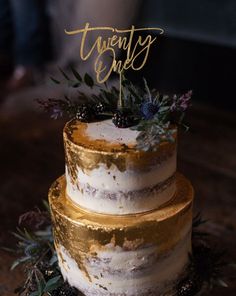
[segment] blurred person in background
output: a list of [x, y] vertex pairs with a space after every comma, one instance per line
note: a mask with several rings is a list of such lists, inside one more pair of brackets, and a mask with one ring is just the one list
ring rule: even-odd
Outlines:
[[5, 85], [5, 89], [6, 93], [15, 91], [23, 88], [32, 85], [34, 81], [34, 77], [35, 73], [40, 72], [45, 61], [48, 56], [47, 52], [50, 47], [48, 43], [49, 40], [48, 35], [48, 20], [46, 10], [46, 0], [0, 0], [0, 68], [7, 72], [12, 64], [13, 70], [9, 79]]
[[[65, 28], [69, 31], [84, 27], [86, 22], [89, 22], [91, 26], [110, 26], [122, 29], [129, 28], [135, 23], [140, 10], [140, 6], [141, 0], [67, 0], [0, 0], [0, 78], [1, 80], [3, 66], [14, 60], [12, 75], [5, 85], [5, 93], [0, 95], [8, 98], [7, 101], [11, 100], [10, 105], [18, 104], [20, 101], [22, 106], [28, 106], [32, 100], [32, 96], [35, 96], [34, 91], [40, 92], [41, 90], [45, 93], [47, 90], [51, 95], [51, 87], [40, 89], [31, 88], [30, 91], [15, 92], [13, 96], [8, 96], [12, 91], [21, 89], [31, 85], [34, 81], [34, 73], [40, 71], [52, 52], [51, 48], [53, 48], [53, 54], [56, 62], [48, 65], [46, 69], [50, 72], [52, 76], [57, 75], [58, 66], [64, 69], [73, 64], [77, 69], [83, 73], [87, 72], [94, 75], [94, 65], [96, 54], [85, 62], [80, 59], [80, 53], [81, 35], [69, 36], [65, 34]], [[88, 36], [85, 50], [88, 51], [100, 33], [105, 39], [109, 34], [104, 31], [92, 32]], [[48, 18], [47, 14], [50, 14], [50, 24], [51, 34], [49, 39], [49, 33]]]

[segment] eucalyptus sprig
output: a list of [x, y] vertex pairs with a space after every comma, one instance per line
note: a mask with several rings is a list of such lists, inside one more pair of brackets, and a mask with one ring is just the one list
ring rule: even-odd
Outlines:
[[147, 122], [143, 121], [138, 124], [137, 129], [140, 132], [136, 139], [137, 143], [137, 148], [144, 151], [151, 151], [149, 150], [155, 151], [162, 142], [174, 142], [174, 135], [176, 131], [176, 129], [170, 129], [169, 124], [170, 126], [170, 123], [162, 124], [164, 125], [156, 124], [154, 120], [152, 121]]
[[141, 113], [139, 116], [141, 117], [140, 122], [135, 126], [131, 128], [134, 130], [141, 131], [137, 138], [137, 147], [142, 150], [156, 150], [158, 146], [161, 142], [174, 142], [174, 135], [178, 126], [183, 126], [187, 131], [188, 127], [183, 122], [185, 116], [185, 112], [189, 106], [189, 102], [191, 98], [192, 93], [191, 91], [181, 96], [173, 95], [175, 96], [162, 95], [155, 90], [150, 90], [147, 82], [144, 78], [144, 88], [145, 92], [141, 95], [143, 99], [139, 99], [139, 105]]
[[[61, 84], [65, 84], [69, 87], [72, 87], [77, 89], [78, 96], [77, 99], [72, 99], [65, 95], [63, 99], [52, 98], [44, 99], [38, 99], [36, 100], [40, 107], [47, 113], [49, 113], [52, 119], [57, 119], [63, 117], [70, 119], [76, 118], [76, 116], [82, 107], [86, 106], [86, 108], [90, 109], [90, 112], [94, 112], [94, 108], [99, 104], [103, 104], [105, 110], [101, 115], [109, 116], [112, 117], [112, 110], [115, 110], [119, 96], [119, 91], [115, 86], [110, 87], [105, 83], [102, 85], [97, 84], [89, 74], [85, 73], [83, 77], [77, 70], [71, 67], [71, 73], [69, 74], [64, 71], [60, 68], [59, 69], [64, 79], [60, 80], [56, 78], [50, 77], [53, 82], [58, 85]], [[81, 91], [81, 86], [85, 86], [95, 91], [91, 94], [86, 93], [88, 92]]]
[[[52, 118], [56, 119], [62, 117], [66, 117], [70, 119], [76, 118], [81, 121], [89, 122], [93, 120], [101, 120], [105, 118], [111, 118], [113, 123], [119, 128], [131, 128], [140, 132], [137, 138], [137, 148], [143, 150], [155, 150], [161, 142], [167, 141], [172, 142], [174, 139], [173, 135], [176, 131], [177, 126], [181, 126], [188, 130], [188, 126], [184, 122], [185, 115], [186, 111], [190, 105], [192, 90], [180, 96], [176, 95], [170, 96], [161, 94], [156, 90], [149, 87], [146, 79], [143, 79], [144, 86], [140, 88], [125, 77], [123, 73], [120, 74], [120, 84], [119, 89], [115, 87], [109, 87], [106, 83], [103, 85], [95, 83], [92, 77], [87, 73], [83, 76], [71, 66], [71, 72], [69, 75], [61, 69], [59, 69], [63, 78], [62, 81], [51, 77], [52, 81], [57, 84], [66, 83], [68, 87], [72, 87], [78, 89], [78, 100], [72, 100], [67, 97], [63, 99], [57, 99], [53, 98], [46, 100], [38, 100], [39, 105], [47, 112], [50, 113]], [[97, 90], [89, 95], [79, 89], [83, 84], [92, 90]], [[83, 102], [79, 99], [82, 98]]]
[[70, 68], [72, 76], [72, 79], [70, 75], [60, 68], [59, 69], [60, 72], [63, 78], [63, 80], [59, 80], [58, 78], [50, 77], [51, 81], [56, 84], [58, 85], [63, 84], [67, 84], [68, 88], [69, 87], [77, 88], [84, 84], [90, 88], [92, 88], [96, 85], [92, 77], [87, 73], [85, 73], [83, 77], [75, 68], [71, 66]]

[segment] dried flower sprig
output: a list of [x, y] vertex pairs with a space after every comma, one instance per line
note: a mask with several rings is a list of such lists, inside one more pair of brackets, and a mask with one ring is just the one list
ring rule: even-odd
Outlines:
[[67, 116], [70, 118], [72, 118], [76, 116], [76, 113], [79, 107], [79, 104], [76, 102], [71, 101], [68, 97], [65, 97], [65, 99], [60, 99], [50, 98], [46, 100], [37, 99], [37, 101], [40, 107], [47, 113], [49, 113], [52, 119], [57, 119], [62, 117]]
[[140, 119], [138, 124], [132, 127], [133, 130], [141, 131], [137, 138], [137, 147], [142, 150], [155, 150], [162, 141], [174, 142], [174, 135], [176, 131], [177, 126], [183, 126], [187, 131], [188, 127], [183, 123], [185, 112], [190, 105], [190, 101], [192, 94], [192, 90], [181, 96], [174, 95], [174, 96], [161, 95], [160, 93], [155, 90], [151, 91], [148, 86], [146, 80], [144, 80], [145, 90], [142, 94], [142, 98], [138, 98], [140, 111], [139, 112]]
[[173, 112], [184, 112], [188, 109], [190, 105], [190, 101], [192, 96], [192, 90], [191, 90], [186, 93], [178, 98], [176, 94], [175, 96], [174, 94], [172, 104], [170, 107], [170, 111]]
[[[24, 226], [28, 227], [23, 229], [17, 228], [17, 232], [12, 233], [18, 239], [17, 250], [16, 250], [20, 257], [13, 263], [12, 268], [13, 269], [19, 265], [23, 265], [26, 279], [22, 286], [16, 289], [15, 292], [20, 296], [44, 296], [42, 295], [56, 296], [55, 291], [65, 286], [65, 284], [58, 266], [57, 255], [54, 246], [54, 240], [53, 238], [50, 214], [47, 210], [49, 205], [45, 202], [46, 210], [44, 211], [37, 210], [28, 212], [20, 216], [19, 221], [20, 226], [24, 225]], [[73, 295], [77, 296], [77, 292]]]

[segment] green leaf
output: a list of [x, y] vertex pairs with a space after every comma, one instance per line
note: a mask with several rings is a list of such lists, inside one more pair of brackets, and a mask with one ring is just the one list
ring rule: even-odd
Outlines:
[[61, 82], [58, 80], [52, 77], [50, 77], [51, 81], [56, 84], [60, 84]]
[[61, 73], [64, 77], [66, 80], [70, 81], [70, 79], [68, 75], [59, 67], [59, 69]]
[[144, 83], [146, 91], [148, 95], [150, 101], [152, 101], [152, 97], [151, 92], [148, 86], [147, 82], [145, 78], [143, 78]]
[[0, 249], [9, 253], [14, 253], [15, 255], [16, 250], [10, 248], [4, 247], [0, 247]]
[[188, 132], [190, 128], [188, 125], [182, 123], [180, 124], [182, 128], [183, 128], [185, 132]]
[[30, 241], [34, 242], [35, 240], [35, 238], [25, 229], [24, 228], [25, 237]]
[[22, 257], [14, 261], [11, 267], [11, 270], [13, 270], [19, 265], [26, 262], [31, 260], [31, 257], [27, 256], [23, 257]]
[[47, 200], [43, 200], [42, 202], [45, 208], [48, 212], [50, 212], [50, 208], [49, 204]]
[[169, 109], [169, 106], [162, 106], [164, 107], [160, 107], [159, 112], [162, 112], [160, 113], [165, 112], [169, 111], [170, 107]]
[[84, 77], [84, 81], [88, 87], [89, 86], [91, 88], [93, 88], [94, 84], [94, 82], [91, 76], [90, 76], [87, 72]]
[[26, 242], [24, 243], [29, 243], [29, 240], [27, 239], [22, 235], [15, 232], [12, 232], [13, 237], [14, 236], [21, 241]]
[[72, 80], [68, 81], [68, 86], [71, 87], [76, 88], [80, 86], [81, 84], [81, 83], [77, 81], [73, 81]]
[[38, 292], [40, 296], [43, 295], [43, 292], [46, 284], [44, 278], [39, 278], [37, 274], [35, 274], [35, 276], [37, 284]]
[[77, 81], [82, 82], [82, 78], [75, 68], [74, 69], [71, 65], [71, 70], [73, 74], [77, 80]]
[[56, 253], [55, 251], [49, 262], [50, 266], [52, 266], [56, 263], [58, 262], [58, 258]]
[[41, 296], [41, 293], [39, 291], [35, 291], [33, 292], [28, 296]]
[[57, 276], [49, 280], [46, 284], [44, 288], [44, 292], [50, 292], [57, 288], [61, 285], [62, 281], [62, 278], [60, 274], [59, 276]]

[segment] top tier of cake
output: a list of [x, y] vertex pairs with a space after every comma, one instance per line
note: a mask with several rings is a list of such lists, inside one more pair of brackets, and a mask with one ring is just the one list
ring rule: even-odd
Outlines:
[[120, 129], [114, 126], [111, 120], [89, 123], [82, 123], [73, 119], [65, 126], [64, 133], [64, 139], [66, 159], [66, 167], [67, 195], [73, 202], [86, 210], [99, 213], [108, 214], [122, 215], [147, 212], [159, 208], [171, 200], [174, 195], [176, 187], [175, 183], [176, 163], [176, 140], [174, 143], [164, 142], [159, 145], [155, 151], [141, 151], [136, 148], [136, 138], [139, 132], [128, 129]]

